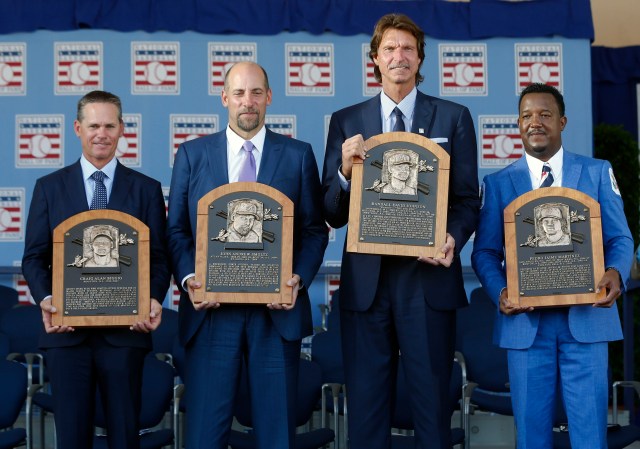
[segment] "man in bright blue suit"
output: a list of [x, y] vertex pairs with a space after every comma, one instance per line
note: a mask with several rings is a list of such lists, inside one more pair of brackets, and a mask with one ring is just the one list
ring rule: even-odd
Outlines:
[[[624, 214], [622, 200], [609, 162], [569, 153], [562, 147], [561, 134], [567, 123], [563, 96], [553, 87], [542, 84], [531, 84], [520, 95], [518, 124], [526, 155], [501, 171], [485, 177], [483, 185], [483, 202], [472, 255], [473, 267], [486, 291], [499, 308], [495, 330], [495, 339], [500, 346], [508, 349], [508, 362], [512, 400], [517, 430], [517, 445], [519, 449], [548, 448], [552, 446], [552, 425], [557, 385], [561, 387], [568, 417], [571, 443], [574, 448], [606, 448], [608, 343], [623, 338], [617, 308], [612, 307], [623, 290], [630, 271], [633, 254], [633, 242]], [[572, 188], [587, 194], [600, 203], [606, 274], [598, 281], [597, 290], [606, 289], [607, 297], [591, 306], [580, 305], [566, 308], [537, 309], [518, 306], [517, 298], [508, 298], [504, 262], [504, 234], [503, 211], [514, 199], [531, 190], [551, 185]]]
[[[120, 98], [108, 92], [92, 91], [79, 100], [74, 129], [82, 144], [82, 156], [78, 162], [39, 179], [35, 185], [27, 223], [22, 269], [33, 297], [42, 309], [44, 327], [39, 343], [46, 352], [46, 365], [52, 388], [57, 448], [84, 449], [92, 447], [93, 440], [96, 385], [100, 387], [101, 397], [105, 410], [109, 446], [130, 449], [139, 448], [138, 425], [141, 402], [142, 369], [145, 356], [151, 348], [151, 332], [160, 324], [163, 300], [170, 282], [170, 275], [165, 246], [165, 208], [160, 182], [123, 166], [115, 157], [118, 141], [124, 130]], [[71, 216], [88, 210], [104, 207], [130, 214], [146, 224], [150, 232], [150, 268], [151, 318], [147, 321], [131, 323], [131, 328], [73, 328], [66, 326], [52, 326], [52, 313], [58, 313], [52, 305], [52, 257], [54, 228]], [[104, 204], [95, 203], [100, 190], [93, 173], [101, 173]]]
[[[329, 239], [321, 208], [321, 190], [316, 159], [309, 144], [272, 132], [265, 127], [266, 109], [272, 98], [267, 75], [263, 68], [253, 62], [236, 63], [226, 74], [221, 103], [228, 109], [229, 123], [226, 130], [182, 144], [178, 150], [173, 170], [169, 203], [168, 236], [174, 276], [183, 288], [180, 301], [180, 338], [186, 349], [186, 400], [187, 408], [186, 443], [188, 448], [226, 448], [233, 416], [235, 395], [244, 358], [248, 368], [254, 428], [261, 448], [292, 448], [295, 429], [295, 396], [301, 339], [312, 333], [312, 316], [307, 288], [320, 266]], [[293, 299], [292, 305], [236, 305], [205, 302], [193, 305], [191, 300], [194, 290], [202, 287], [201, 280], [194, 278], [197, 202], [215, 187], [246, 179], [243, 162], [253, 160], [254, 180], [283, 192], [294, 203], [293, 276], [287, 283], [292, 287]]]
[[369, 100], [335, 112], [330, 122], [323, 172], [324, 208], [328, 223], [335, 228], [346, 226], [349, 216], [351, 170], [355, 158], [365, 159], [364, 140], [383, 132], [405, 130], [431, 138], [449, 153], [451, 163], [446, 241], [441, 249], [445, 258], [383, 256], [343, 252], [340, 293], [342, 345], [349, 407], [349, 440], [351, 449], [389, 448], [397, 367], [400, 352], [411, 400], [410, 404], [418, 447], [449, 448], [451, 411], [448, 405], [448, 395], [454, 352], [456, 309], [467, 304], [459, 253], [475, 229], [479, 206], [477, 172], [477, 152], [474, 126], [468, 109], [458, 104], [425, 95], [416, 89], [423, 79], [419, 71], [425, 56], [424, 33], [409, 17], [390, 13], [379, 20], [372, 35], [370, 55], [377, 80], [382, 83], [382, 93]]

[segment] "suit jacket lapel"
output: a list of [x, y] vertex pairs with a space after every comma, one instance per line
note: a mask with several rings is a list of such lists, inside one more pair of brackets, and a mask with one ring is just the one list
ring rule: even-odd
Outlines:
[[563, 153], [562, 186], [568, 188], [577, 189], [582, 169], [582, 164], [577, 161], [573, 154], [565, 150]]
[[267, 130], [265, 138], [263, 152], [257, 179], [257, 182], [268, 185], [271, 184], [272, 179], [275, 174], [283, 155], [282, 146], [281, 144], [274, 142], [272, 131]]
[[[414, 113], [411, 132], [422, 135], [425, 137], [431, 136], [431, 130], [434, 110], [435, 109], [426, 95], [418, 91], [416, 101], [414, 108]], [[433, 137], [439, 137], [437, 136], [432, 136]]]
[[115, 172], [112, 188], [107, 207], [110, 209], [118, 210], [122, 210], [125, 202], [128, 201], [128, 194], [131, 185], [131, 181], [129, 178], [129, 170], [118, 161]]
[[206, 145], [205, 155], [209, 170], [212, 174], [213, 183], [217, 186], [229, 183], [227, 153], [227, 141], [225, 131], [222, 131], [212, 136], [212, 139], [207, 142]]
[[509, 172], [512, 183], [518, 197], [519, 196], [532, 190], [531, 179], [527, 162], [526, 163], [526, 158], [527, 157], [523, 156], [512, 164], [513, 168], [514, 169]]
[[[90, 209], [87, 203], [83, 175], [79, 159], [77, 162], [66, 168], [68, 174], [63, 178], [65, 193], [67, 197], [67, 203], [65, 207], [70, 207], [73, 215]], [[79, 198], [78, 198], [80, 191], [83, 195]]]
[[371, 137], [382, 133], [382, 119], [381, 112], [380, 93], [373, 98], [365, 103], [363, 108], [360, 110], [361, 114], [360, 118], [362, 125], [364, 141]]

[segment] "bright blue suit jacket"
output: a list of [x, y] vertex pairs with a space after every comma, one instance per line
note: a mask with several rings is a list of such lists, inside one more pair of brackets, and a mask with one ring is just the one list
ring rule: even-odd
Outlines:
[[[53, 252], [53, 229], [69, 217], [88, 210], [81, 165], [79, 161], [37, 180], [32, 197], [26, 229], [25, 248], [22, 264], [22, 270], [33, 297], [38, 303], [52, 293], [52, 277], [51, 264]], [[150, 295], [162, 303], [170, 282], [170, 275], [165, 245], [165, 206], [160, 182], [131, 169], [118, 162], [107, 208], [130, 214], [146, 224], [150, 231]], [[126, 346], [151, 348], [151, 335], [131, 331], [127, 328], [106, 328], [100, 330], [108, 342], [116, 346]], [[46, 334], [43, 329], [40, 339], [40, 346], [44, 348], [70, 346], [78, 344], [86, 338], [87, 332], [78, 327], [75, 332], [62, 334]]]
[[[320, 267], [328, 240], [328, 235], [321, 208], [321, 192], [317, 164], [311, 146], [307, 143], [275, 133], [267, 129], [257, 182], [271, 186], [286, 195], [294, 204], [293, 272], [299, 275], [307, 288]], [[168, 241], [174, 277], [179, 284], [186, 276], [195, 272], [195, 241], [197, 218], [197, 203], [205, 194], [218, 187], [229, 183], [227, 161], [227, 142], [225, 130], [214, 134], [183, 143], [176, 154], [172, 176], [169, 205], [168, 226]], [[290, 311], [272, 310], [270, 314], [280, 335], [287, 340], [297, 340], [312, 333], [312, 318], [309, 298], [306, 289], [300, 292], [294, 308]], [[206, 314], [195, 310], [186, 292], [182, 291], [180, 302], [180, 340], [185, 345], [195, 334]]]
[[[484, 178], [482, 207], [472, 255], [472, 265], [483, 286], [493, 301], [498, 305], [500, 292], [506, 285], [506, 275], [503, 267], [504, 255], [504, 234], [503, 211], [514, 199], [532, 189], [527, 162], [524, 156], [511, 165]], [[609, 162], [571, 153], [564, 150], [562, 184], [566, 187], [578, 190], [592, 197], [600, 203], [603, 238], [605, 267], [613, 267], [621, 274], [624, 284], [629, 276], [633, 254], [633, 242], [624, 213], [622, 199], [613, 189], [613, 173]], [[598, 308], [582, 305], [570, 307], [568, 319], [572, 335], [578, 341], [586, 343], [617, 340], [623, 338], [617, 308]], [[501, 347], [515, 349], [524, 349], [531, 346], [536, 335], [539, 318], [539, 310], [514, 316], [507, 316], [499, 312], [494, 330], [494, 338]]]
[[[449, 268], [433, 266], [418, 262], [421, 278], [415, 282], [422, 282], [425, 299], [433, 308], [440, 310], [450, 310], [467, 305], [467, 300], [463, 284], [461, 262], [458, 254], [475, 229], [479, 206], [479, 190], [477, 178], [477, 152], [474, 126], [468, 109], [458, 104], [426, 95], [418, 91], [411, 132], [433, 139], [439, 139], [439, 143], [451, 156], [447, 231], [455, 240], [455, 256], [452, 264]], [[338, 171], [341, 164], [341, 147], [344, 140], [360, 133], [365, 140], [383, 131], [379, 95], [367, 101], [348, 107], [334, 113], [330, 122], [323, 174], [324, 206], [327, 221], [333, 228], [340, 228], [348, 223], [350, 193], [343, 191], [339, 183]], [[361, 311], [368, 309], [372, 303], [377, 289], [382, 257], [377, 255], [348, 253], [344, 250], [341, 271], [341, 307], [348, 310]]]

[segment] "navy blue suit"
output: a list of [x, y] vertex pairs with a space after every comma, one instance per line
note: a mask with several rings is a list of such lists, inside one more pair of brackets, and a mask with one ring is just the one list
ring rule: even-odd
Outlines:
[[[269, 447], [287, 448], [295, 426], [293, 422], [298, 359], [301, 339], [312, 333], [311, 307], [306, 289], [301, 289], [293, 310], [269, 310], [263, 305], [238, 305], [224, 304], [216, 310], [195, 311], [186, 292], [181, 292], [179, 326], [180, 339], [187, 352], [186, 380], [187, 426], [187, 446], [193, 448], [226, 447], [233, 411], [233, 404], [243, 358], [248, 363], [255, 427], [259, 439]], [[294, 203], [293, 272], [299, 275], [306, 286], [310, 284], [321, 265], [328, 238], [321, 208], [321, 190], [316, 160], [309, 144], [267, 130], [257, 182], [271, 186], [286, 195]], [[169, 204], [168, 239], [174, 275], [178, 283], [195, 271], [195, 246], [197, 203], [209, 191], [229, 183], [227, 163], [227, 135], [222, 132], [183, 143], [178, 150], [173, 169]]]
[[[91, 446], [93, 423], [93, 401], [96, 381], [100, 383], [103, 399], [108, 399], [107, 421], [114, 424], [109, 429], [110, 438], [122, 447], [138, 447], [137, 427], [143, 359], [151, 347], [151, 335], [131, 331], [127, 328], [78, 328], [72, 333], [46, 334], [43, 327], [39, 346], [47, 350], [47, 363], [53, 389], [56, 429], [60, 448], [86, 448]], [[37, 180], [31, 202], [27, 224], [22, 269], [33, 297], [38, 303], [52, 293], [52, 273], [53, 229], [69, 217], [88, 210], [80, 161]], [[118, 163], [107, 208], [127, 213], [146, 223], [150, 230], [150, 296], [162, 302], [169, 285], [170, 275], [164, 243], [165, 227], [165, 209], [161, 186], [157, 181]], [[93, 351], [97, 367], [73, 365], [74, 351], [84, 354]], [[56, 358], [58, 348], [69, 348], [65, 356], [70, 358], [63, 361]], [[95, 369], [101, 371], [108, 370], [107, 379], [96, 378]], [[76, 447], [70, 441], [78, 441]], [[122, 372], [115, 373], [115, 367]]]
[[[450, 413], [446, 401], [454, 350], [455, 310], [467, 304], [459, 252], [474, 231], [479, 208], [476, 143], [474, 126], [468, 109], [455, 103], [428, 96], [418, 91], [411, 131], [436, 140], [449, 153], [451, 160], [447, 230], [455, 240], [455, 256], [449, 268], [421, 263], [413, 258], [344, 253], [342, 261], [340, 295], [342, 337], [349, 406], [349, 436], [352, 449], [388, 447], [398, 351], [400, 350], [412, 398], [411, 406], [419, 444], [445, 448], [449, 446]], [[338, 175], [343, 141], [357, 134], [362, 134], [365, 140], [382, 132], [380, 96], [336, 112], [331, 117], [323, 172], [324, 208], [328, 223], [337, 229], [348, 223], [350, 193], [341, 189]]]

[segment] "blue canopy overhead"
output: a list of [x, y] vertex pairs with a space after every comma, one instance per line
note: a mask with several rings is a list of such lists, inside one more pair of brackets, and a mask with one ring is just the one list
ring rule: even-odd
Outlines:
[[370, 34], [379, 17], [390, 12], [401, 12], [410, 16], [431, 36], [439, 39], [468, 40], [495, 37], [539, 37], [556, 35], [571, 38], [594, 39], [594, 30], [589, 0], [528, 0], [516, 2], [501, 0], [473, 0], [469, 2], [453, 2], [441, 0], [116, 0], [0, 0], [0, 34], [35, 31], [41, 29], [56, 31], [83, 29], [107, 29], [117, 31], [165, 31], [174, 32], [193, 31], [210, 34], [274, 35], [283, 32], [305, 31], [315, 34], [330, 32], [340, 35]]

